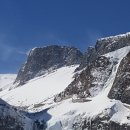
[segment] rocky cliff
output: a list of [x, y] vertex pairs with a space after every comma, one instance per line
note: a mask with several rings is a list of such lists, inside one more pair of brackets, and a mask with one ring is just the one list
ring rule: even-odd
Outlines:
[[[77, 73], [74, 80], [65, 90], [65, 91], [60, 94], [63, 99], [64, 95], [66, 97], [70, 97], [74, 94], [80, 94], [85, 96], [94, 96], [99, 93], [108, 79], [112, 71], [114, 64], [115, 66], [118, 62], [118, 58], [106, 57], [104, 55], [113, 51], [115, 51], [124, 47], [126, 47], [130, 45], [130, 33], [126, 33], [126, 34], [108, 37], [97, 40], [95, 47], [89, 47], [87, 51], [83, 56], [83, 58], [79, 67], [76, 69]], [[122, 61], [120, 65], [119, 69], [117, 73], [117, 77], [113, 86], [113, 88], [110, 93], [111, 97], [115, 98], [116, 96], [113, 95], [114, 91], [113, 91], [115, 87], [119, 86], [119, 81], [124, 83], [129, 82], [128, 77], [129, 77], [128, 72], [129, 74], [129, 53]], [[128, 71], [127, 74], [127, 79], [125, 74], [125, 77], [121, 77], [122, 76], [124, 76], [122, 72], [127, 70]], [[120, 80], [123, 78], [124, 78], [124, 81]], [[128, 96], [128, 89], [126, 93]], [[125, 94], [121, 92], [123, 95]], [[120, 76], [120, 78], [119, 79], [119, 74]], [[80, 71], [80, 73], [77, 72]], [[121, 85], [120, 88], [122, 88]], [[125, 89], [124, 86], [123, 89]], [[117, 90], [116, 88], [115, 92]]]
[[21, 113], [20, 112], [18, 109], [11, 106], [1, 99], [0, 100], [0, 130], [30, 130], [28, 129], [36, 130], [34, 126], [36, 124], [33, 124], [33, 121]]
[[123, 58], [121, 62], [115, 78], [115, 80], [112, 87], [110, 92], [108, 96], [113, 99], [120, 100], [124, 103], [130, 104], [130, 52], [126, 55], [127, 56]]
[[84, 53], [83, 59], [79, 67], [78, 69], [77, 67], [77, 70], [81, 70], [82, 69], [93, 61], [96, 60], [97, 57], [104, 54], [111, 52], [124, 47], [126, 46], [130, 46], [130, 33], [125, 33], [127, 34], [124, 34], [113, 36], [108, 37], [104, 38], [98, 39], [94, 47], [88, 47], [88, 48], [85, 54]]
[[17, 77], [15, 81], [15, 83], [18, 83], [20, 85], [24, 84], [24, 83], [33, 78], [44, 74], [49, 72], [53, 70], [64, 66], [68, 66], [78, 64], [82, 63], [81, 62], [81, 61], [83, 54], [77, 49], [73, 47], [69, 47], [54, 45], [50, 46], [49, 46], [41, 48], [35, 48], [31, 50], [28, 56], [26, 63], [23, 65], [18, 73]]

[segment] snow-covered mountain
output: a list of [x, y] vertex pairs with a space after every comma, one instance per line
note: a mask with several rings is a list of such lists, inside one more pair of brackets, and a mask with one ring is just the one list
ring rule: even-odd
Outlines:
[[35, 48], [30, 51], [26, 62], [21, 68], [19, 72], [18, 73], [17, 77], [15, 81], [18, 85], [22, 85], [24, 84], [31, 79], [32, 79], [38, 76], [43, 75], [55, 69], [57, 69], [64, 66], [68, 66], [78, 64], [80, 64], [82, 57], [83, 54], [76, 48], [72, 47], [61, 46], [55, 45], [51, 45], [53, 46], [49, 46], [41, 48]]
[[[99, 60], [98, 62], [101, 64], [95, 63], [99, 65], [95, 67], [89, 67], [89, 74], [88, 72], [88, 68], [86, 67], [68, 87], [62, 93], [62, 95], [67, 95], [65, 96], [61, 96], [61, 94], [57, 95], [58, 99], [60, 98], [62, 103], [55, 108], [48, 111], [48, 113], [50, 112], [53, 118], [49, 121], [49, 126], [53, 129], [58, 125], [57, 127], [61, 126], [60, 127], [66, 130], [70, 129], [74, 129], [78, 130], [85, 129], [96, 130], [94, 129], [112, 130], [116, 130], [120, 128], [121, 130], [125, 130], [125, 128], [129, 129], [130, 121], [129, 117], [130, 112], [129, 105], [124, 104], [119, 101], [115, 100], [108, 99], [108, 95], [111, 89], [113, 89], [113, 83], [115, 80], [116, 75], [119, 68], [120, 63], [125, 56], [126, 58], [126, 56], [130, 50], [130, 46], [129, 46], [117, 50], [113, 52], [108, 53], [102, 56], [107, 58], [112, 62], [108, 68], [108, 64], [107, 64], [103, 64], [107, 62], [102, 62]], [[60, 110], [60, 109], [65, 106], [69, 106], [69, 110], [61, 111]], [[67, 96], [72, 97], [72, 99], [64, 100], [65, 99], [69, 97]], [[62, 125], [58, 124], [59, 120]], [[109, 69], [109, 67], [112, 68], [112, 70]], [[105, 69], [104, 65], [107, 67]], [[111, 72], [108, 74], [106, 73]]]
[[[130, 130], [130, 80], [129, 82], [130, 74], [130, 33], [126, 33], [121, 35], [113, 36], [97, 40], [95, 47], [89, 47], [85, 53], [83, 54], [77, 49], [73, 47], [63, 47], [55, 45], [41, 48], [35, 48], [31, 50], [25, 63], [21, 68], [18, 74], [14, 83], [9, 85], [9, 87], [5, 87], [0, 93], [0, 97], [8, 103], [16, 107], [14, 108], [20, 109], [19, 114], [25, 116], [25, 122], [30, 126], [32, 130], [100, 130]], [[26, 119], [30, 120], [30, 125]], [[29, 128], [23, 127], [26, 130]]]

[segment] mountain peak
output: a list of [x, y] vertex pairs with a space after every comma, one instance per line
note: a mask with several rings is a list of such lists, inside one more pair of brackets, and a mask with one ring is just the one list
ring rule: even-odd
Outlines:
[[113, 41], [113, 42], [120, 39], [121, 38], [123, 38], [130, 37], [130, 32], [128, 32], [124, 34], [121, 34], [113, 36], [106, 37], [98, 39], [98, 41], [107, 41], [105, 40]]
[[15, 83], [18, 82], [20, 82], [20, 84], [24, 84], [27, 81], [33, 78], [44, 74], [54, 69], [56, 69], [63, 66], [68, 66], [72, 65], [79, 64], [81, 63], [82, 55], [83, 55], [77, 48], [73, 47], [62, 46], [56, 45], [52, 45], [50, 46], [34, 48], [30, 51], [26, 62], [20, 70], [16, 79]]
[[95, 47], [96, 51], [101, 55], [105, 54], [106, 53], [111, 52], [124, 47], [127, 46], [129, 46], [130, 44], [130, 33], [125, 33], [127, 34], [122, 34], [114, 36], [106, 37], [107, 38], [102, 38], [98, 40], [97, 41]]

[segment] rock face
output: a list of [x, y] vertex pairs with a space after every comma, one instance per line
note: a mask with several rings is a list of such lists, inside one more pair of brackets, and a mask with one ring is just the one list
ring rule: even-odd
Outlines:
[[129, 46], [130, 44], [130, 33], [128, 33], [124, 34], [115, 36], [108, 37], [106, 38], [102, 38], [98, 40], [97, 41], [96, 46], [95, 44], [95, 48], [98, 54], [99, 53], [101, 55], [106, 53], [111, 52], [124, 47], [127, 46]]
[[77, 122], [74, 122], [73, 127], [72, 129], [75, 130], [87, 130], [85, 129], [90, 130], [129, 130], [130, 128], [130, 126], [126, 124], [121, 125], [118, 123], [111, 121], [109, 123], [109, 119], [110, 117], [106, 115], [107, 116], [102, 117], [98, 116], [94, 119], [88, 119], [90, 118], [86, 119], [81, 117], [79, 121], [78, 119]]
[[[0, 100], [0, 130], [24, 130], [29, 129], [36, 130], [34, 129], [33, 128], [33, 121], [22, 114], [15, 108], [12, 107], [1, 99]], [[30, 125], [31, 126], [27, 126], [28, 122]]]
[[117, 73], [114, 83], [110, 92], [108, 96], [113, 99], [120, 100], [125, 103], [130, 104], [130, 51], [124, 59], [123, 57], [123, 60], [121, 62], [118, 70]]
[[56, 69], [63, 66], [67, 66], [76, 64], [80, 64], [83, 54], [77, 49], [73, 47], [67, 47], [63, 46], [63, 47], [56, 45], [51, 45], [53, 46], [49, 46], [41, 48], [35, 48], [31, 50], [28, 56], [27, 62], [26, 62], [20, 70], [17, 77], [15, 81], [15, 83], [19, 83], [21, 85], [25, 83], [27, 81], [33, 78], [44, 74], [54, 69]]
[[36, 119], [31, 118], [27, 112], [21, 111], [19, 109], [8, 104], [4, 101], [1, 98], [0, 101], [0, 130], [43, 130], [47, 129], [45, 128], [46, 122], [45, 124], [44, 119], [41, 123], [39, 120], [34, 120]]
[[108, 37], [99, 39], [98, 41], [97, 39], [96, 45], [93, 47], [89, 47], [83, 57], [83, 59], [79, 67], [78, 69], [77, 67], [77, 70], [81, 70], [82, 69], [86, 66], [90, 64], [92, 61], [96, 60], [98, 56], [105, 54], [109, 52], [111, 52], [124, 47], [127, 46], [129, 46], [130, 44], [130, 33], [128, 33], [124, 34], [115, 36]]
[[94, 47], [88, 47], [87, 51], [84, 53], [80, 66], [76, 69], [76, 71], [80, 70], [89, 65], [95, 60], [97, 60], [95, 59], [99, 56], [98, 55]]
[[104, 56], [100, 56], [83, 70], [80, 74], [75, 75], [75, 78], [71, 84], [66, 88], [64, 92], [61, 93], [55, 97], [55, 101], [61, 99], [61, 100], [66, 98], [71, 97], [75, 94], [79, 96], [78, 97], [82, 98], [87, 97], [93, 97], [95, 96], [102, 90], [105, 83], [108, 79], [112, 71], [113, 67], [113, 66], [115, 63], [116, 62], [112, 61], [108, 58]]
[[[108, 79], [111, 73], [113, 67], [116, 63], [116, 59], [112, 60], [109, 59], [102, 55], [111, 52], [130, 45], [130, 33], [127, 33], [125, 34], [104, 38], [97, 40], [95, 47], [89, 47], [86, 53], [84, 54], [83, 59], [80, 65], [76, 70], [79, 71], [80, 69], [81, 73], [77, 74], [75, 77], [74, 81], [66, 88], [64, 92], [60, 93], [61, 94], [58, 96], [58, 100], [60, 95], [61, 99], [63, 96], [63, 99], [67, 97], [67, 96], [70, 97], [74, 94], [81, 94], [81, 98], [84, 94], [84, 96], [94, 96], [98, 94], [98, 91], [102, 91], [101, 90], [105, 83]], [[130, 83], [129, 80], [130, 75], [129, 74], [130, 70], [129, 65], [130, 57], [129, 59], [130, 55], [129, 53], [126, 58], [123, 59], [120, 65], [116, 78], [114, 83], [113, 88], [110, 92], [109, 97], [117, 99], [127, 103], [129, 102], [130, 104], [130, 91], [129, 87], [128, 87]], [[117, 93], [118, 90], [118, 95]], [[120, 83], [120, 87], [119, 85]]]

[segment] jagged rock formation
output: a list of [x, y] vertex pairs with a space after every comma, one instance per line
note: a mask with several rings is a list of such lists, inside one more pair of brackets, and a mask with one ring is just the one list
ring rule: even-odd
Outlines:
[[[83, 59], [80, 65], [76, 70], [79, 71], [79, 70], [83, 70], [82, 72], [76, 75], [74, 80], [65, 90], [65, 91], [56, 96], [55, 100], [60, 97], [62, 99], [69, 97], [72, 97], [73, 94], [78, 94], [84, 97], [85, 96], [93, 96], [97, 95], [93, 93], [95, 93], [94, 90], [98, 93], [98, 89], [100, 91], [102, 87], [109, 77], [111, 73], [114, 64], [115, 66], [116, 62], [117, 64], [116, 59], [110, 61], [109, 59], [103, 56], [102, 55], [119, 49], [130, 45], [130, 33], [126, 33], [126, 34], [108, 37], [106, 38], [102, 38], [98, 40], [97, 41], [95, 47], [89, 47], [86, 53], [84, 54]], [[129, 74], [128, 76], [129, 70], [129, 61], [128, 59], [129, 55], [128, 53], [127, 60], [128, 61], [123, 61], [126, 59], [125, 57], [121, 64], [118, 72], [117, 77], [113, 86], [113, 88], [109, 94], [111, 98], [115, 98], [127, 103], [129, 102], [130, 104], [129, 97], [130, 93], [128, 88], [129, 82], [128, 77], [129, 79]], [[114, 88], [118, 87], [120, 90], [118, 93], [120, 93], [121, 98], [119, 98], [119, 94], [117, 97], [117, 89], [116, 88], [114, 93]], [[127, 71], [127, 75], [123, 74], [123, 71]], [[123, 82], [123, 84], [119, 87], [120, 82]], [[124, 81], [120, 80], [123, 78], [124, 78]], [[124, 69], [121, 71], [120, 73], [120, 69]], [[126, 85], [128, 86], [126, 87], [122, 87]], [[120, 79], [119, 77], [120, 74]], [[124, 76], [126, 77], [122, 77], [123, 76]], [[124, 91], [125, 88], [125, 93]], [[126, 82], [127, 80], [127, 84]], [[114, 94], [115, 92], [115, 96]], [[122, 93], [122, 97], [121, 95]]]
[[72, 128], [74, 130], [87, 130], [85, 129], [90, 130], [129, 130], [130, 128], [130, 126], [126, 124], [119, 125], [121, 124], [111, 121], [109, 121], [109, 118], [111, 118], [107, 115], [106, 115], [102, 117], [98, 116], [94, 119], [91, 119], [87, 118], [89, 119], [83, 118], [81, 116], [80, 120], [77, 120], [77, 122], [74, 122]]
[[65, 89], [66, 90], [55, 97], [55, 102], [58, 98], [58, 101], [63, 99], [66, 98], [71, 97], [75, 94], [76, 94], [80, 97], [84, 98], [85, 97], [92, 97], [97, 95], [102, 89], [105, 83], [108, 79], [112, 71], [113, 65], [117, 62], [112, 61], [108, 58], [104, 56], [101, 56], [99, 57], [84, 69], [81, 73], [76, 75], [74, 81]]
[[76, 71], [80, 70], [89, 65], [98, 57], [98, 55], [94, 47], [88, 47], [87, 51], [84, 53], [80, 66], [76, 69]]
[[45, 123], [43, 119], [43, 121], [35, 120], [32, 118], [30, 118], [29, 114], [26, 112], [19, 110], [19, 109], [8, 104], [4, 101], [1, 98], [0, 101], [0, 130], [45, 130], [46, 123]]
[[96, 60], [97, 57], [101, 55], [105, 54], [109, 52], [111, 52], [124, 47], [127, 46], [129, 46], [130, 44], [130, 33], [128, 33], [124, 34], [115, 36], [108, 37], [99, 39], [98, 41], [97, 39], [96, 45], [93, 47], [89, 47], [83, 57], [83, 59], [79, 67], [78, 69], [77, 67], [77, 70], [81, 70], [82, 69], [89, 64], [91, 64], [92, 61]]
[[113, 99], [120, 100], [125, 103], [130, 104], [130, 52], [129, 52], [126, 57], [124, 57], [120, 64], [119, 68], [117, 72], [116, 77], [111, 90], [108, 96]]
[[35, 130], [33, 125], [33, 121], [25, 116], [21, 113], [20, 112], [20, 111], [16, 109], [18, 108], [15, 108], [11, 107], [11, 106], [1, 99], [0, 100], [0, 130], [25, 130], [30, 129]]
[[20, 70], [17, 77], [15, 81], [15, 83], [19, 83], [19, 85], [21, 85], [25, 83], [27, 81], [37, 76], [43, 75], [44, 74], [54, 69], [56, 69], [63, 66], [68, 66], [76, 64], [80, 64], [82, 57], [83, 54], [77, 49], [73, 47], [69, 47], [54, 45], [50, 46], [49, 46], [41, 48], [35, 48], [31, 50], [28, 56], [27, 62], [26, 62]]
[[109, 52], [111, 52], [124, 47], [127, 46], [129, 46], [130, 44], [130, 33], [128, 33], [124, 34], [115, 36], [108, 37], [106, 38], [102, 38], [98, 40], [97, 41], [96, 46], [95, 44], [95, 48], [97, 52], [97, 53], [101, 54], [99, 55], [105, 54]]

